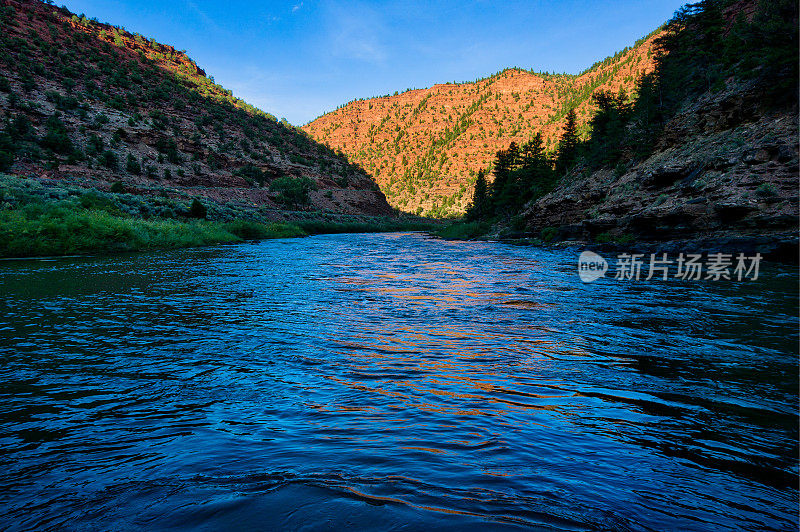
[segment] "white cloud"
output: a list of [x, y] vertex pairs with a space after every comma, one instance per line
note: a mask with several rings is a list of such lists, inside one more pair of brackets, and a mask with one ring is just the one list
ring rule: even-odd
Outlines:
[[300, 3], [295, 5], [292, 7], [292, 11], [293, 13], [298, 11], [299, 10], [303, 7], [303, 2], [301, 1]]

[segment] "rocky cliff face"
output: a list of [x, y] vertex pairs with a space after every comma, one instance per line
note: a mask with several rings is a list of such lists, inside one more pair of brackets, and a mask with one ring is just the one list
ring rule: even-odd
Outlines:
[[[344, 157], [308, 138], [304, 133], [246, 104], [218, 85], [183, 52], [121, 29], [91, 20], [38, 1], [0, 0], [0, 127], [0, 171], [104, 189], [119, 181], [126, 190], [140, 194], [173, 197], [200, 197], [220, 202], [280, 211], [290, 209], [318, 210], [346, 214], [389, 214], [393, 212], [372, 178]], [[313, 181], [309, 202], [299, 206], [281, 203], [278, 192], [270, 190], [270, 182], [285, 176]]]
[[[563, 178], [551, 193], [527, 205], [515, 222], [529, 235], [600, 242], [699, 240], [708, 242], [749, 241], [761, 244], [753, 248], [797, 262], [798, 194], [800, 179], [798, 174], [797, 3], [790, 0], [719, 0], [691, 5], [667, 25], [668, 42], [655, 77], [661, 88], [640, 108], [672, 99], [652, 147], [636, 157], [622, 157], [613, 170], [582, 161]], [[627, 131], [636, 131], [636, 122], [631, 122]]]
[[409, 91], [391, 96], [354, 101], [309, 123], [304, 128], [313, 138], [343, 152], [373, 175], [392, 206], [408, 212], [421, 212], [437, 215], [463, 212], [470, 199], [477, 170], [490, 166], [498, 150], [507, 148], [510, 142], [524, 143], [540, 130], [549, 148], [554, 148], [566, 113], [571, 108], [576, 107], [579, 123], [584, 130], [592, 111], [591, 94], [600, 89], [631, 92], [638, 78], [653, 68], [653, 34], [637, 42], [634, 46], [596, 64], [580, 75], [546, 75], [510, 68], [488, 78], [470, 83], [436, 85], [427, 89]]
[[654, 153], [645, 160], [620, 170], [602, 170], [587, 175], [579, 168], [567, 175], [553, 192], [529, 205], [522, 214], [527, 232], [535, 236], [550, 227], [549, 233], [559, 239], [600, 240], [640, 240], [657, 241], [709, 237], [752, 236], [796, 240], [798, 213], [798, 136], [797, 107], [779, 112], [764, 110], [751, 84], [732, 84], [722, 93], [708, 94], [680, 112], [668, 123]]

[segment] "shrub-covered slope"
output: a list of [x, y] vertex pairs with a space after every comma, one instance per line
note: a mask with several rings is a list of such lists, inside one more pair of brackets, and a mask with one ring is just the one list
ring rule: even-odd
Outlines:
[[349, 214], [387, 214], [392, 211], [375, 183], [362, 169], [330, 149], [311, 140], [303, 132], [248, 105], [218, 85], [182, 51], [37, 0], [24, 1], [0, 0], [0, 171], [101, 189], [114, 185], [137, 194], [184, 198], [198, 197], [219, 203], [275, 209], [277, 218], [282, 210], [319, 210]]
[[639, 77], [653, 69], [653, 42], [656, 32], [615, 55], [598, 62], [579, 75], [553, 75], [512, 68], [476, 82], [436, 85], [428, 89], [412, 90], [389, 96], [354, 101], [307, 124], [304, 128], [313, 138], [345, 153], [373, 175], [393, 206], [404, 211], [438, 215], [463, 213], [471, 198], [472, 188], [479, 170], [490, 166], [497, 151], [514, 141], [521, 145], [531, 139], [533, 131], [542, 131], [546, 148], [553, 148], [568, 110], [575, 107], [581, 132], [585, 133], [593, 108], [591, 94], [598, 89], [630, 93]]

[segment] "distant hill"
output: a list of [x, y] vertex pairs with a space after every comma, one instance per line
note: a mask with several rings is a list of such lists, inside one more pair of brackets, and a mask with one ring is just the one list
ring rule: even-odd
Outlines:
[[506, 148], [512, 140], [520, 144], [529, 140], [534, 131], [542, 131], [547, 148], [554, 148], [568, 110], [576, 107], [580, 132], [585, 134], [592, 109], [591, 94], [597, 90], [632, 93], [639, 77], [653, 70], [653, 44], [657, 31], [622, 51], [595, 64], [579, 75], [552, 75], [510, 68], [484, 79], [465, 83], [436, 85], [427, 89], [411, 90], [395, 95], [354, 101], [309, 123], [303, 128], [314, 139], [342, 151], [374, 176], [391, 205], [403, 211], [439, 215], [463, 213], [470, 200], [477, 170], [490, 166], [498, 150]]
[[0, 0], [0, 171], [101, 189], [117, 186], [137, 194], [180, 198], [203, 197], [217, 202], [276, 210], [315, 210], [349, 214], [388, 214], [392, 212], [379, 188], [366, 173], [343, 156], [310, 139], [305, 133], [245, 103], [217, 84], [183, 51], [43, 2]]

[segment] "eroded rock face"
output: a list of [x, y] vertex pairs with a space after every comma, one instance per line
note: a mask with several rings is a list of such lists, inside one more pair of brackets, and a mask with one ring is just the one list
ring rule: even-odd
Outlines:
[[[765, 111], [755, 104], [747, 86], [730, 87], [729, 94], [701, 99], [672, 120], [656, 152], [647, 159], [629, 167], [621, 176], [607, 169], [584, 177], [578, 172], [569, 176], [551, 193], [526, 207], [524, 214], [529, 234], [538, 235], [544, 228], [557, 227], [561, 237], [591, 241], [604, 232], [612, 237], [632, 236], [638, 240], [665, 241], [704, 237], [775, 237], [779, 234], [796, 243], [798, 220], [798, 134], [796, 108], [779, 113]], [[732, 102], [751, 108], [746, 110], [731, 108], [724, 121], [727, 127], [720, 126], [720, 102]]]
[[[283, 124], [243, 102], [205, 76], [205, 72], [182, 51], [111, 26], [92, 21], [39, 1], [19, 2], [0, 0], [0, 5], [13, 7], [11, 18], [0, 24], [0, 76], [8, 80], [8, 90], [0, 90], [0, 123], [28, 120], [32, 129], [16, 140], [16, 153], [10, 173], [104, 189], [121, 180], [126, 189], [141, 194], [185, 198], [197, 197], [258, 208], [318, 210], [344, 214], [390, 215], [393, 211], [372, 178], [356, 165], [287, 124]], [[276, 201], [278, 194], [269, 190], [270, 183], [283, 176], [312, 179], [316, 187], [307, 206], [285, 206]], [[56, 115], [63, 125], [72, 148], [59, 153], [50, 152], [40, 141], [48, 133], [48, 120]], [[128, 167], [129, 157], [136, 163]]]
[[507, 148], [512, 141], [522, 144], [540, 130], [549, 148], [554, 147], [568, 106], [576, 105], [579, 124], [585, 124], [592, 112], [591, 94], [595, 90], [632, 91], [636, 81], [642, 74], [652, 71], [653, 41], [657, 36], [652, 35], [634, 47], [602, 62], [578, 76], [548, 76], [511, 68], [488, 78], [470, 83], [436, 85], [428, 89], [412, 90], [396, 95], [355, 101], [308, 124], [303, 128], [314, 138], [344, 152], [374, 176], [392, 205], [405, 211], [463, 212], [470, 200], [476, 171], [489, 167], [498, 150]]

